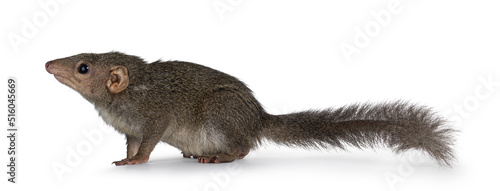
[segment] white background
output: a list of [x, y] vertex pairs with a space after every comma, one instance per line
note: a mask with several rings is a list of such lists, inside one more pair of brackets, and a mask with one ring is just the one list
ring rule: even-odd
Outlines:
[[[0, 181], [2, 190], [48, 189], [77, 190], [111, 189], [116, 190], [140, 189], [171, 190], [370, 190], [498, 190], [499, 153], [500, 57], [500, 19], [499, 4], [495, 1], [441, 1], [423, 0], [379, 1], [363, 0], [341, 1], [290, 1], [285, 0], [261, 1], [238, 0], [177, 1], [79, 1], [57, 2], [46, 10], [40, 5], [54, 0], [2, 2], [0, 6], [1, 30], [1, 77], [5, 93], [8, 75], [18, 78], [18, 184], [7, 183], [6, 166], [1, 168], [4, 179]], [[107, 52], [113, 50], [140, 56], [149, 61], [162, 60], [181, 60], [199, 63], [234, 75], [249, 85], [268, 112], [275, 114], [304, 110], [343, 106], [348, 103], [402, 99], [431, 106], [454, 122], [454, 128], [461, 131], [457, 136], [457, 161], [453, 168], [441, 168], [424, 156], [421, 162], [415, 162], [416, 155], [394, 155], [388, 149], [339, 151], [310, 151], [281, 147], [269, 144], [251, 153], [248, 158], [229, 164], [198, 164], [195, 160], [183, 159], [177, 150], [166, 144], [158, 144], [152, 155], [149, 163], [135, 166], [115, 167], [110, 162], [125, 157], [125, 138], [103, 124], [91, 105], [77, 93], [57, 81], [43, 69], [47, 61], [84, 52]], [[341, 48], [341, 43], [355, 46], [354, 41], [361, 33], [371, 34], [349, 63]], [[384, 18], [387, 23], [380, 23], [371, 13], [389, 12], [395, 4], [397, 11]], [[4, 136], [0, 142], [2, 165], [6, 163], [8, 143]], [[66, 165], [71, 172], [64, 172], [59, 180], [53, 164]], [[482, 83], [480, 79], [494, 81], [493, 86]], [[214, 4], [228, 9], [222, 11], [214, 8]], [[85, 137], [85, 132], [93, 132], [93, 138]], [[14, 35], [20, 44], [11, 43]], [[6, 116], [6, 109], [1, 109], [2, 115]]]

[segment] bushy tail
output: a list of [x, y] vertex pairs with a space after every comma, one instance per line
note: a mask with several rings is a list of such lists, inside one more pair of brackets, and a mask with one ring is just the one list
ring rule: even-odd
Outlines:
[[437, 116], [427, 107], [414, 105], [401, 101], [387, 103], [373, 104], [356, 104], [334, 109], [329, 109], [321, 111], [308, 111], [293, 113], [285, 115], [270, 115], [267, 128], [263, 132], [263, 137], [276, 143], [291, 146], [330, 148], [334, 147], [343, 149], [347, 146], [354, 146], [360, 148], [386, 146], [398, 153], [411, 149], [423, 150], [435, 159], [439, 164], [451, 166], [454, 156], [452, 148], [454, 141], [452, 134], [455, 130], [445, 127], [446, 120]]

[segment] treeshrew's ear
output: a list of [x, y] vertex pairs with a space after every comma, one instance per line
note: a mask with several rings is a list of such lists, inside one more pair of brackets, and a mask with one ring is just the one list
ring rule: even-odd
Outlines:
[[106, 86], [111, 93], [118, 93], [124, 90], [128, 87], [129, 83], [128, 69], [126, 67], [122, 66], [115, 66], [110, 72], [110, 73], [107, 83], [106, 81]]

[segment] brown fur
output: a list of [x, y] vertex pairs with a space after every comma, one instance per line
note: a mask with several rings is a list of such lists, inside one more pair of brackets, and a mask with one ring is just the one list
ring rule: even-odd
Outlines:
[[[262, 107], [244, 83], [231, 76], [201, 65], [181, 61], [155, 62], [148, 64], [139, 57], [127, 55], [117, 52], [101, 54], [81, 54], [51, 61], [46, 64], [47, 71], [52, 74], [62, 83], [74, 89], [95, 106], [101, 117], [118, 131], [126, 135], [127, 141], [127, 158], [113, 163], [117, 165], [138, 164], [148, 161], [151, 152], [159, 141], [165, 142], [181, 150], [184, 157], [192, 157], [203, 163], [212, 163], [227, 162], [243, 158], [251, 149], [255, 148], [265, 139], [289, 146], [332, 148], [344, 148], [349, 145], [361, 148], [385, 145], [398, 152], [414, 149], [424, 150], [441, 164], [450, 165], [454, 157], [452, 151], [453, 138], [451, 134], [453, 130], [444, 126], [445, 120], [433, 114], [429, 108], [398, 101], [390, 103], [355, 105], [320, 111], [307, 111], [283, 115], [269, 115]], [[82, 64], [89, 65], [89, 72], [85, 74], [78, 72], [78, 67]]]

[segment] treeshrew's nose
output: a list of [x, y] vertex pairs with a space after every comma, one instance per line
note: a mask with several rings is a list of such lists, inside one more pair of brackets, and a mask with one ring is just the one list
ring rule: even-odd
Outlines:
[[51, 73], [50, 69], [49, 68], [49, 67], [52, 62], [53, 61], [50, 61], [45, 64], [45, 68], [48, 73]]

